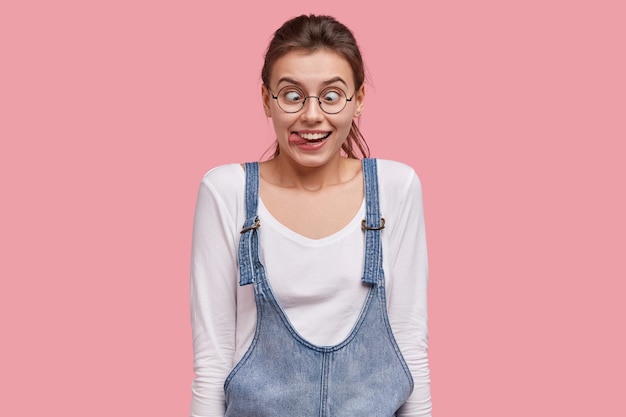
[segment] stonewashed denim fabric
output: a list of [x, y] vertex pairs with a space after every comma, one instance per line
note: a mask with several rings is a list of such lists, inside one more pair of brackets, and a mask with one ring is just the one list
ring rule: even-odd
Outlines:
[[301, 337], [292, 326], [271, 290], [262, 264], [259, 259], [257, 228], [259, 224], [257, 213], [259, 181], [258, 163], [246, 163], [246, 218], [239, 246], [240, 285], [253, 284], [257, 311], [257, 322], [254, 338], [247, 352], [231, 371], [224, 384], [227, 405], [225, 417], [363, 417], [392, 417], [410, 395], [413, 388], [413, 380], [392, 333], [387, 314], [382, 259], [381, 229], [384, 225], [379, 212], [377, 167], [375, 159], [363, 159], [363, 166], [366, 201], [364, 275], [361, 279], [370, 287], [362, 310], [353, 329], [344, 341], [334, 346], [316, 346]]

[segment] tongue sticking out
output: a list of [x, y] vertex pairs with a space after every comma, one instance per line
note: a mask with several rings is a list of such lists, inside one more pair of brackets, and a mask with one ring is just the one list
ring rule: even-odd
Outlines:
[[300, 150], [305, 151], [315, 151], [322, 148], [326, 142], [329, 135], [310, 135], [304, 134], [310, 138], [308, 139], [295, 132], [290, 134], [289, 141], [292, 145], [297, 146]]
[[289, 138], [289, 141], [295, 144], [302, 144], [309, 143], [311, 144], [318, 143], [326, 139], [328, 136], [327, 134], [322, 136], [323, 135], [309, 135], [309, 138], [306, 138], [294, 132], [293, 134], [292, 132]]
[[292, 143], [297, 144], [302, 144], [307, 142], [306, 140], [296, 133], [291, 133], [289, 137], [289, 141]]

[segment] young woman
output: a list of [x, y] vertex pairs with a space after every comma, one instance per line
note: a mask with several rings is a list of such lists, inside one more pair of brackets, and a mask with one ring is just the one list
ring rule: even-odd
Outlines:
[[191, 299], [195, 378], [193, 385], [191, 416], [348, 417], [431, 416], [427, 344], [427, 256], [420, 182], [413, 169], [396, 161], [368, 159], [368, 149], [355, 122], [365, 105], [364, 67], [357, 43], [347, 27], [328, 16], [303, 15], [286, 22], [276, 31], [266, 53], [261, 94], [265, 114], [272, 119], [277, 139], [273, 158], [260, 163], [234, 164], [214, 168], [205, 175], [200, 186], [195, 217], [192, 256]]

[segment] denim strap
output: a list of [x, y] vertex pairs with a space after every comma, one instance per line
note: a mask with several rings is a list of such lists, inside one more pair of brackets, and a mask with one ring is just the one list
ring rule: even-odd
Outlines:
[[250, 284], [254, 282], [255, 275], [255, 271], [258, 272], [263, 268], [259, 260], [258, 253], [258, 234], [257, 230], [260, 225], [259, 219], [257, 215], [259, 188], [259, 171], [258, 162], [245, 163], [245, 174], [246, 178], [245, 193], [246, 219], [242, 228], [238, 251], [240, 282], [241, 286]]
[[[365, 234], [365, 256], [363, 282], [373, 285], [383, 278], [382, 263], [382, 247], [380, 235], [381, 231], [384, 226], [384, 220], [380, 216], [378, 190], [377, 166], [375, 159], [364, 158], [362, 159], [366, 205], [366, 217], [362, 223]], [[245, 163], [246, 173], [246, 189], [245, 193], [246, 213], [246, 219], [242, 229], [239, 245], [239, 269], [241, 286], [253, 283], [256, 274], [263, 274], [263, 268], [258, 255], [258, 234], [257, 230], [260, 224], [257, 214], [259, 189], [259, 171], [257, 162]]]
[[382, 254], [381, 231], [384, 227], [384, 220], [380, 215], [378, 188], [378, 180], [376, 159], [364, 158], [362, 161], [365, 189], [366, 209], [366, 217], [362, 224], [365, 234], [365, 250], [364, 273], [362, 278], [363, 282], [373, 285], [378, 283], [379, 278], [381, 283], [383, 282]]

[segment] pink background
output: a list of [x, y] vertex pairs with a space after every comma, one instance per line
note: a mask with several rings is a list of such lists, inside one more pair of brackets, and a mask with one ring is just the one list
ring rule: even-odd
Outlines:
[[287, 18], [303, 13], [331, 13], [355, 30], [371, 75], [362, 127], [374, 156], [405, 161], [416, 168], [424, 185], [431, 268], [430, 305], [432, 390], [435, 416], [626, 416], [625, 383], [626, 177], [626, 13], [622, 1], [493, 1], [371, 2], [309, 1], [238, 2], [118, 0], [98, 1], [4, 1], [0, 7], [0, 190], [2, 198], [0, 222], [0, 416], [187, 416], [193, 363], [187, 303], [191, 225], [197, 189], [203, 172], [218, 164], [258, 159], [273, 140], [273, 132], [261, 109], [259, 75], [264, 49], [273, 31]]

